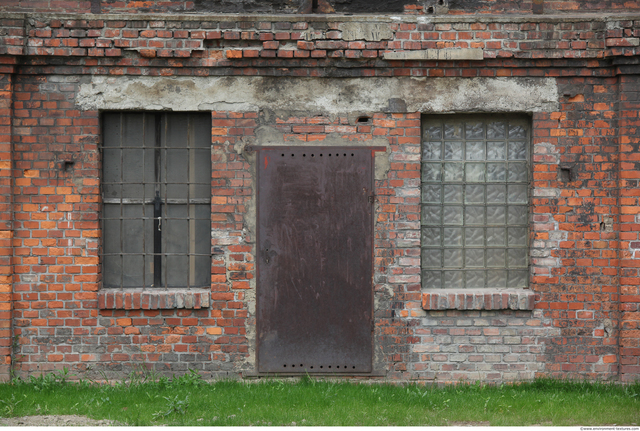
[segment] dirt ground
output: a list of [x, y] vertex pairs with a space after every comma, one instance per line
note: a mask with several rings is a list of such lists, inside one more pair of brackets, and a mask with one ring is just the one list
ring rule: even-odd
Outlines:
[[84, 416], [72, 415], [41, 415], [39, 416], [30, 416], [10, 418], [0, 418], [0, 426], [31, 426], [35, 427], [44, 426], [106, 426], [119, 425], [112, 420], [95, 420]]

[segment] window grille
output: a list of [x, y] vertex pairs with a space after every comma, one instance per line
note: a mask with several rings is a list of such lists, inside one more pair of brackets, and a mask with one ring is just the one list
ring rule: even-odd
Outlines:
[[526, 287], [528, 283], [528, 208], [530, 128], [527, 118], [516, 116], [430, 116], [423, 119], [421, 215], [422, 281], [423, 288], [493, 288]]
[[211, 261], [211, 167], [210, 144], [211, 122], [209, 114], [189, 113], [104, 113], [103, 120], [102, 176], [102, 266], [103, 288], [159, 287], [205, 287], [210, 285]]

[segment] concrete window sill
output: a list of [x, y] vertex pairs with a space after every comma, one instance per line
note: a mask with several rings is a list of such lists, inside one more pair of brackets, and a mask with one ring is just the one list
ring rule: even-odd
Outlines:
[[504, 309], [519, 310], [533, 310], [535, 305], [535, 292], [527, 289], [432, 289], [422, 293], [422, 308], [425, 310], [500, 310]]
[[104, 289], [98, 292], [98, 305], [99, 309], [145, 309], [149, 310], [164, 309], [195, 309], [208, 308], [210, 305], [210, 291], [203, 289], [128, 289], [124, 290]]

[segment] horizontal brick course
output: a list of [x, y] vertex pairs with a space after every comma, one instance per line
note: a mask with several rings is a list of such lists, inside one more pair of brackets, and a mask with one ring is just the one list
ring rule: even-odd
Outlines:
[[142, 309], [148, 310], [161, 309], [193, 309], [208, 308], [210, 304], [210, 292], [206, 291], [200, 292], [192, 290], [180, 290], [158, 291], [138, 289], [128, 289], [125, 291], [111, 291], [106, 288], [98, 292], [97, 300], [99, 309], [125, 309], [129, 310]]
[[500, 310], [504, 309], [519, 310], [533, 310], [535, 305], [535, 292], [528, 290], [504, 289], [506, 290], [493, 290], [489, 292], [482, 290], [450, 289], [432, 289], [430, 290], [425, 290], [422, 295], [422, 308], [426, 310], [446, 310], [450, 309], [461, 310]]

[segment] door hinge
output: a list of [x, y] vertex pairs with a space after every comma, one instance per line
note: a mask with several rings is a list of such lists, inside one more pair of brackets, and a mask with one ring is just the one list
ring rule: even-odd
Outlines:
[[374, 203], [375, 201], [376, 196], [373, 194], [368, 196], [368, 202], [370, 203]]

